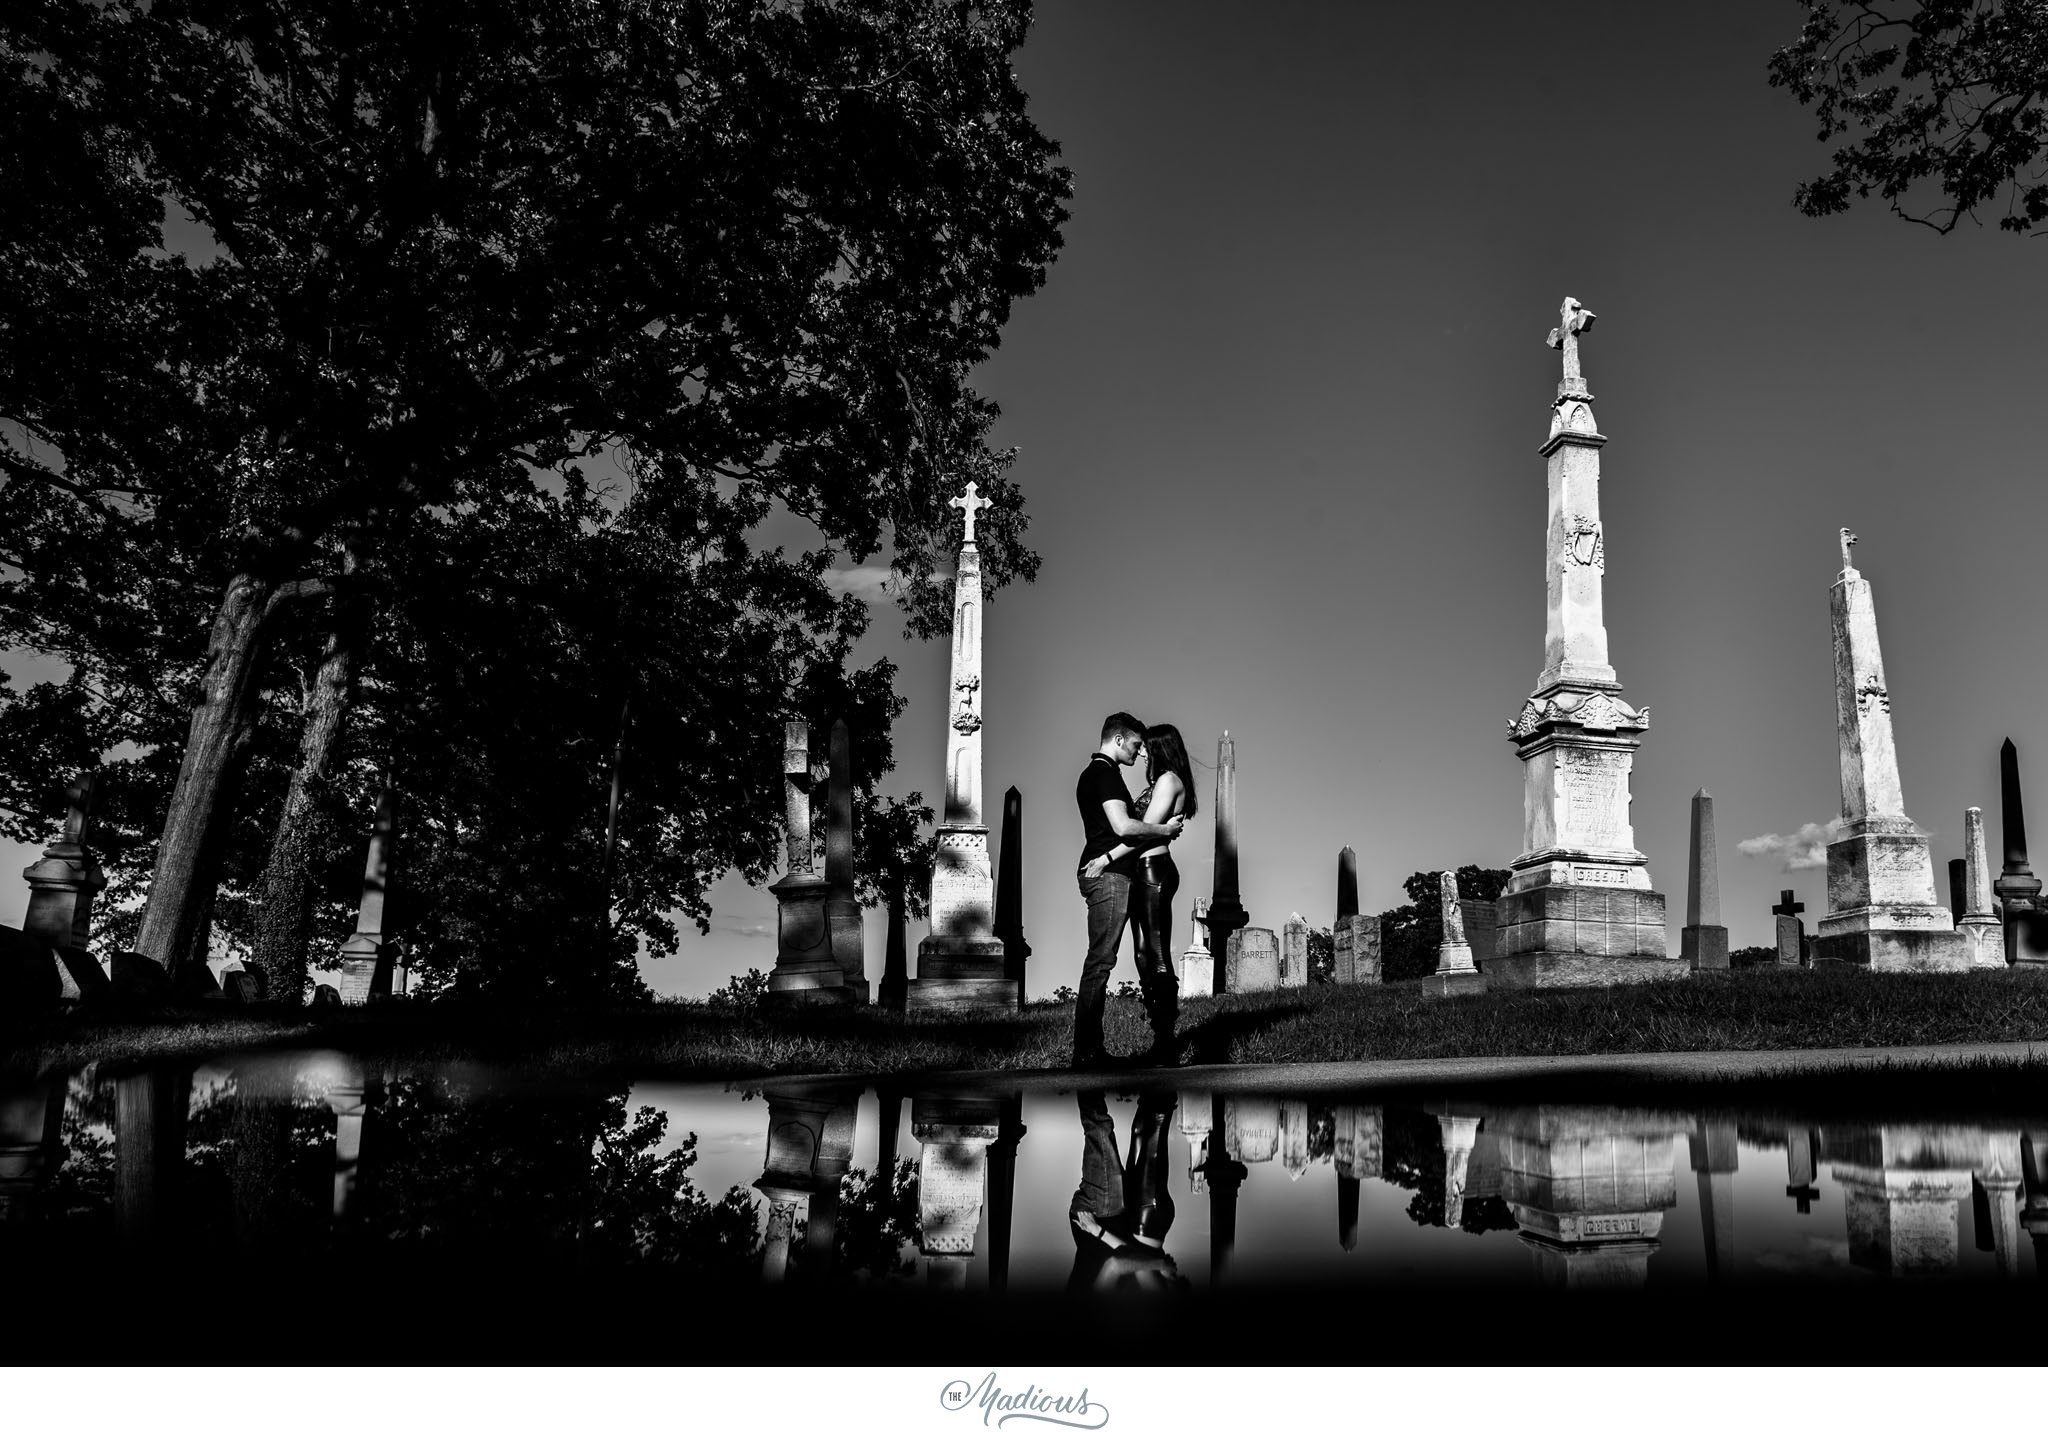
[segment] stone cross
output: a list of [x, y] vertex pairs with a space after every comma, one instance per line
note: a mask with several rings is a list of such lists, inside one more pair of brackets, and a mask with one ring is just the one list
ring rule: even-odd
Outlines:
[[814, 861], [811, 827], [811, 799], [812, 763], [810, 753], [811, 731], [807, 722], [791, 721], [785, 725], [785, 756], [784, 763], [788, 866], [791, 874], [814, 872]]
[[976, 512], [993, 504], [978, 496], [977, 484], [970, 480], [963, 495], [948, 500], [948, 506], [960, 509], [964, 516], [964, 532], [963, 545], [972, 545], [976, 542], [974, 525]]
[[1839, 531], [1843, 569], [1847, 571], [1855, 571], [1850, 549], [1859, 542], [1857, 535], [1849, 528], [1843, 527]]
[[1581, 369], [1579, 350], [1579, 335], [1591, 327], [1597, 316], [1574, 298], [1567, 296], [1561, 305], [1559, 326], [1551, 330], [1546, 341], [1548, 346], [1562, 350], [1563, 376], [1559, 391], [1560, 397], [1570, 394], [1585, 394], [1586, 388]]
[[1464, 925], [1462, 908], [1459, 903], [1457, 879], [1455, 872], [1445, 871], [1439, 874], [1440, 896], [1442, 912], [1443, 943], [1447, 945], [1463, 945], [1467, 943]]
[[1778, 905], [1771, 907], [1773, 915], [1786, 916], [1796, 916], [1806, 908], [1803, 903], [1794, 900], [1794, 892], [1790, 889], [1781, 890], [1781, 900]]
[[90, 817], [96, 777], [94, 772], [84, 772], [67, 788], [66, 795], [68, 808], [59, 843], [78, 846], [84, 842], [90, 830]]

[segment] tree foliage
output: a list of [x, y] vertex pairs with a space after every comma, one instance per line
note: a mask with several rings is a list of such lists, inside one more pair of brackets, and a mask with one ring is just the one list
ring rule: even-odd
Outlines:
[[[389, 777], [405, 791], [400, 900], [430, 969], [468, 960], [506, 986], [616, 988], [636, 944], [673, 948], [672, 910], [705, 919], [704, 888], [725, 869], [764, 878], [779, 845], [781, 721], [846, 716], [861, 730], [865, 788], [889, 766], [890, 668], [845, 669], [867, 609], [825, 585], [830, 566], [886, 553], [910, 631], [933, 635], [949, 617], [950, 495], [971, 476], [993, 502], [977, 533], [991, 587], [1035, 572], [1006, 458], [984, 443], [996, 411], [966, 381], [1057, 250], [1070, 178], [1029, 118], [1007, 58], [1028, 29], [1028, 6], [907, 0], [602, 0], [427, 4], [417, 0], [28, 0], [0, 14], [0, 152], [11, 186], [0, 235], [0, 643], [45, 659], [35, 680], [0, 693], [0, 790], [9, 835], [41, 838], [69, 772], [109, 760], [100, 848], [118, 896], [150, 895], [135, 936], [154, 959], [186, 959], [212, 919], [245, 935], [322, 654], [350, 601], [367, 625], [347, 726], [316, 798], [328, 828], [307, 854], [326, 937], [352, 906], [372, 793]], [[606, 806], [616, 773], [625, 787], [615, 878], [602, 879]]]
[[[1420, 978], [1435, 970], [1443, 931], [1439, 872], [1415, 872], [1402, 883], [1412, 902], [1380, 914], [1382, 977], [1384, 981]], [[1512, 872], [1504, 869], [1485, 869], [1467, 864], [1456, 871], [1460, 898], [1490, 901], [1498, 898]]]
[[1897, 215], [1947, 233], [1963, 218], [1996, 208], [1999, 228], [2023, 233], [2048, 218], [2048, 4], [2035, 0], [1811, 0], [1798, 40], [1775, 52], [1769, 78], [1814, 112], [1822, 142], [1850, 136], [1833, 154], [1829, 172], [1798, 187], [1794, 203], [1815, 217], [1840, 212], [1854, 200], [1878, 195]]

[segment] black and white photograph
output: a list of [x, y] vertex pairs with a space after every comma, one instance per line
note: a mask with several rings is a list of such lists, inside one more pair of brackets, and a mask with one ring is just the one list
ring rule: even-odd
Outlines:
[[[942, 1428], [1203, 1426], [1346, 1407], [1348, 1423], [1528, 1409], [1618, 1427], [1711, 1368], [1785, 1424], [1954, 1415], [1954, 1397], [1825, 1379], [1828, 1368], [2028, 1367], [2048, 1276], [2048, 909], [2026, 825], [2048, 846], [2048, 0], [1459, 0], [12, 0], [0, 14], [0, 863], [0, 1033], [0, 1247], [15, 1375], [102, 1376], [106, 1425], [153, 1413], [166, 1380], [237, 1368], [337, 1424], [800, 1421]], [[1989, 1374], [1971, 1415], [2024, 1416], [2023, 1380]]]

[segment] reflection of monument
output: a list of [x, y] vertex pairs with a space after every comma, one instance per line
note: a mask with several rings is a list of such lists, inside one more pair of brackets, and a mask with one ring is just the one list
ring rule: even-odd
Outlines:
[[1309, 1163], [1308, 1144], [1311, 1115], [1308, 1102], [1300, 1100], [1281, 1101], [1279, 1112], [1279, 1159], [1291, 1180], [1299, 1180], [1305, 1173]]
[[2019, 1217], [2019, 1225], [2030, 1237], [2033, 1243], [2037, 1277], [2048, 1281], [2048, 1126], [2024, 1131], [2020, 1140], [2021, 1166], [2025, 1206]]
[[1567, 1287], [1639, 1287], [1646, 1281], [1648, 1259], [1658, 1246], [1664, 1211], [1675, 1206], [1679, 1136], [1690, 1131], [1690, 1120], [1679, 1115], [1640, 1110], [1531, 1106], [1488, 1115], [1488, 1128], [1498, 1139], [1502, 1196], [1512, 1212], [1544, 1282]]
[[800, 1274], [807, 1265], [826, 1267], [833, 1252], [840, 1184], [851, 1162], [858, 1110], [858, 1092], [796, 1091], [769, 1089], [767, 1095], [769, 1122], [764, 1174], [752, 1185], [769, 1199], [762, 1268], [765, 1281], [780, 1281], [795, 1263]]
[[1383, 1177], [1383, 1112], [1380, 1106], [1344, 1105], [1336, 1110], [1334, 1120], [1334, 1164], [1337, 1177], [1340, 1246], [1348, 1253], [1356, 1247], [1360, 1182]]
[[1017, 1148], [1026, 1130], [1021, 1118], [1022, 1094], [1013, 1091], [1000, 1097], [999, 1135], [988, 1151], [987, 1176], [990, 1206], [990, 1242], [989, 1281], [991, 1289], [999, 1292], [1007, 1286], [1010, 1247], [1013, 1222]]
[[1818, 1133], [1809, 1126], [1794, 1124], [1787, 1126], [1787, 1196], [1795, 1199], [1797, 1213], [1804, 1216], [1810, 1213], [1812, 1204], [1819, 1196], [1816, 1185], [1819, 1149]]
[[1696, 1173], [1707, 1271], [1710, 1281], [1721, 1281], [1734, 1267], [1734, 1212], [1733, 1177], [1738, 1167], [1737, 1131], [1734, 1119], [1724, 1116], [1701, 1116], [1688, 1135], [1691, 1169]]
[[977, 1248], [978, 1231], [989, 1184], [989, 1149], [1004, 1133], [1004, 1097], [913, 1097], [912, 1132], [923, 1145], [920, 1161], [919, 1218], [922, 1257], [928, 1284], [935, 1287], [963, 1288]]
[[1480, 1119], [1473, 1115], [1446, 1111], [1437, 1115], [1445, 1164], [1444, 1197], [1444, 1221], [1447, 1228], [1457, 1228], [1461, 1225], [1470, 1158], [1477, 1138]]
[[1206, 1190], [1202, 1165], [1206, 1157], [1207, 1145], [1215, 1127], [1212, 1100], [1204, 1096], [1181, 1100], [1179, 1111], [1179, 1128], [1187, 1141], [1190, 1189], [1198, 1195]]
[[158, 1068], [118, 1077], [115, 1082], [115, 1224], [118, 1238], [127, 1245], [159, 1245], [168, 1241], [178, 1222], [178, 1207], [184, 1163], [184, 1146], [192, 1083], [191, 1070]]
[[1960, 1253], [1960, 1212], [1964, 1200], [1971, 1197], [1975, 1172], [1986, 1167], [1991, 1150], [1987, 1131], [1979, 1127], [1932, 1125], [1829, 1125], [1821, 1130], [1822, 1155], [1843, 1191], [1851, 1264], [1888, 1275], [1915, 1276], [1953, 1272]]
[[[1210, 1282], [1212, 1288], [1221, 1284], [1234, 1243], [1238, 1193], [1248, 1171], [1229, 1151], [1230, 1102], [1220, 1093], [1212, 1097], [1212, 1131], [1207, 1141], [1202, 1170], [1204, 1184], [1211, 1198], [1210, 1221]], [[1226, 1131], [1220, 1140], [1216, 1130]]]
[[347, 1219], [356, 1208], [356, 1194], [362, 1162], [364, 1134], [371, 1104], [377, 1091], [376, 1076], [367, 1082], [354, 1061], [345, 1061], [342, 1077], [327, 1087], [326, 1100], [336, 1117], [332, 1213], [336, 1223]]
[[66, 1155], [60, 1130], [66, 1091], [64, 1080], [0, 1095], [0, 1222], [32, 1219], [55, 1171]]
[[1232, 1097], [1224, 1100], [1224, 1151], [1229, 1157], [1247, 1164], [1270, 1161], [1278, 1150], [1281, 1108], [1278, 1100], [1262, 1098]]

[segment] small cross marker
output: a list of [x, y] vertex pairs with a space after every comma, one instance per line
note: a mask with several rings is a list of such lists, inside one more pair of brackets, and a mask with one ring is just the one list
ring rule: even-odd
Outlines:
[[1781, 892], [1781, 900], [1779, 904], [1772, 907], [1772, 912], [1777, 915], [1786, 916], [1796, 916], [1805, 909], [1803, 902], [1796, 902], [1793, 898], [1794, 892], [1788, 888]]
[[979, 497], [976, 483], [970, 480], [963, 496], [949, 499], [947, 506], [962, 509], [964, 516], [964, 532], [963, 545], [973, 545], [975, 541], [974, 525], [976, 512], [993, 504]]

